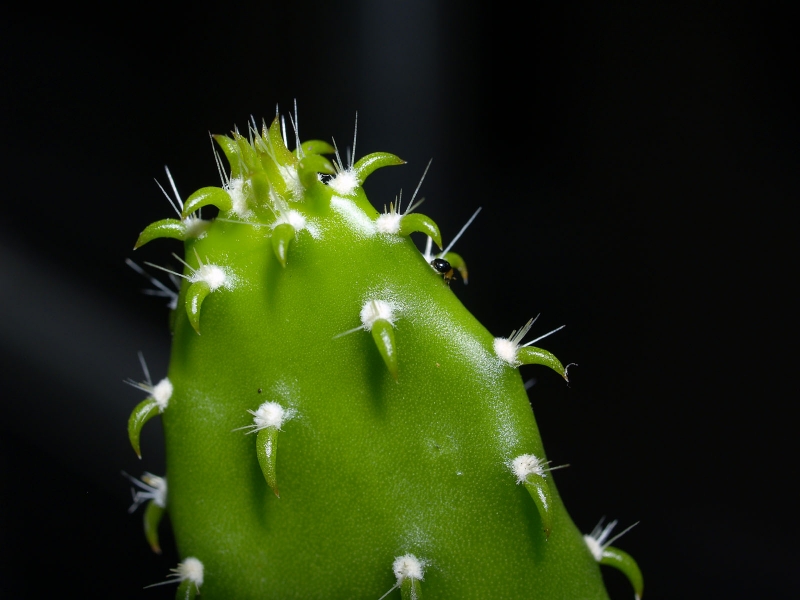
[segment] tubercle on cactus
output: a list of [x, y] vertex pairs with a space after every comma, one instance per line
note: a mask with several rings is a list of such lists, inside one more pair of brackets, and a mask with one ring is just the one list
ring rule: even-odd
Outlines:
[[[253, 122], [246, 138], [235, 129], [230, 136], [212, 136], [230, 165], [227, 171], [215, 151], [222, 186], [202, 188], [183, 201], [168, 170], [174, 199], [161, 188], [180, 218], [160, 220], [141, 231], [136, 249], [158, 238], [177, 239], [185, 244], [182, 273], [168, 271], [181, 288], [177, 295], [153, 278], [154, 294], [170, 297], [173, 346], [168, 376], [153, 386], [144, 361], [145, 383], [128, 382], [149, 395], [133, 410], [128, 425], [131, 444], [140, 457], [139, 437], [143, 425], [160, 414], [165, 432], [169, 483], [148, 473], [134, 483], [134, 508], [148, 499], [144, 530], [153, 550], [159, 550], [157, 528], [166, 506], [183, 560], [165, 583], [179, 582], [178, 597], [235, 598], [382, 598], [398, 593], [404, 600], [421, 597], [423, 585], [428, 598], [607, 598], [597, 563], [619, 567], [641, 596], [642, 576], [632, 558], [608, 545], [609, 528], [582, 537], [569, 518], [553, 481], [550, 468], [518, 367], [531, 364], [548, 366], [567, 380], [567, 367], [546, 350], [522, 342], [535, 318], [506, 338], [492, 336], [460, 303], [449, 286], [456, 272], [467, 282], [466, 261], [450, 250], [464, 229], [444, 249], [438, 224], [415, 210], [422, 180], [403, 211], [401, 194], [380, 214], [364, 194], [363, 183], [376, 169], [405, 163], [400, 157], [379, 151], [354, 161], [355, 148], [344, 163], [334, 142], [300, 142], [294, 110], [295, 150], [288, 150], [285, 122], [277, 116], [259, 131]], [[427, 236], [424, 253], [409, 239], [413, 233]], [[218, 217], [204, 221], [198, 211], [214, 205]]]

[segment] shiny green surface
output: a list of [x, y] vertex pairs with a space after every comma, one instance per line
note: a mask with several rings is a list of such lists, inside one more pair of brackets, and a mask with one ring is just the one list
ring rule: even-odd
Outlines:
[[[203, 264], [220, 266], [229, 275], [225, 285], [198, 296], [198, 283], [184, 281], [174, 321], [174, 337], [169, 376], [175, 391], [163, 415], [170, 489], [168, 509], [181, 556], [196, 556], [206, 568], [201, 598], [379, 598], [398, 583], [391, 567], [396, 556], [412, 553], [426, 564], [423, 584], [408, 580], [386, 597], [397, 598], [423, 588], [427, 599], [529, 598], [574, 600], [607, 598], [598, 565], [565, 510], [549, 471], [519, 486], [509, 463], [523, 453], [547, 459], [519, 372], [493, 352], [494, 337], [467, 310], [406, 235], [412, 231], [439, 232], [427, 217], [410, 220], [415, 226], [396, 234], [377, 233], [373, 224], [378, 215], [359, 186], [347, 194], [337, 193], [312, 171], [329, 169], [318, 155], [299, 157], [284, 148], [275, 123], [251, 144], [241, 136], [215, 136], [232, 166], [232, 175], [249, 181], [248, 218], [230, 214], [231, 204], [205, 187], [196, 206], [214, 204], [223, 210], [200, 237], [186, 240], [187, 277]], [[277, 402], [294, 415], [277, 430], [245, 435], [253, 412], [265, 401]], [[394, 311], [391, 322], [378, 320], [369, 332], [359, 319], [363, 305], [372, 299], [389, 303]], [[352, 172], [359, 182], [379, 167], [403, 163], [396, 156], [378, 152], [355, 163]], [[304, 215], [308, 226], [288, 236], [285, 226], [268, 227], [290, 208]], [[561, 363], [545, 350], [525, 348], [524, 362], [544, 363], [564, 375]], [[265, 441], [278, 442], [280, 453], [266, 451]], [[328, 151], [323, 142], [311, 142], [308, 147]]]

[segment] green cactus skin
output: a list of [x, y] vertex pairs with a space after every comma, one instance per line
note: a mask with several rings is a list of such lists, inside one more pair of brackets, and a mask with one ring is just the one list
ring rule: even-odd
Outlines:
[[[172, 317], [173, 343], [167, 382], [139, 384], [149, 395], [132, 413], [128, 433], [138, 455], [140, 429], [160, 414], [165, 432], [169, 489], [166, 504], [182, 560], [169, 581], [179, 583], [178, 596], [213, 599], [256, 598], [472, 598], [607, 599], [598, 563], [605, 561], [625, 571], [641, 596], [641, 575], [631, 557], [605, 544], [610, 528], [586, 540], [569, 518], [553, 480], [518, 365], [548, 365], [566, 379], [566, 370], [550, 352], [521, 343], [531, 324], [503, 339], [492, 335], [466, 310], [449, 286], [449, 274], [437, 272], [408, 236], [427, 235], [441, 247], [439, 229], [430, 218], [394, 206], [380, 214], [367, 199], [361, 184], [375, 169], [404, 162], [392, 154], [375, 153], [349, 165], [323, 157], [335, 149], [324, 141], [297, 143], [295, 152], [288, 151], [281, 119], [248, 135], [214, 136], [231, 167], [220, 188], [203, 188], [181, 203], [181, 218], [161, 220], [144, 229], [135, 247], [163, 237], [185, 241], [184, 278]], [[151, 510], [145, 520], [148, 543], [158, 549], [157, 524]], [[203, 221], [195, 211], [210, 204], [220, 209], [217, 219]], [[453, 254], [453, 266], [466, 279], [465, 259]]]

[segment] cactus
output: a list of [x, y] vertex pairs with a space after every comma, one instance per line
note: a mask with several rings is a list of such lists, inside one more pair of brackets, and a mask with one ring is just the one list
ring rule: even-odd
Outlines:
[[[171, 274], [177, 292], [150, 275], [161, 295], [170, 296], [173, 342], [168, 376], [154, 385], [143, 361], [146, 380], [129, 382], [147, 395], [132, 411], [127, 430], [134, 450], [141, 459], [140, 431], [157, 415], [165, 428], [167, 474], [136, 479], [133, 509], [146, 502], [144, 525], [147, 542], [159, 553], [158, 530], [162, 515], [168, 512], [182, 560], [163, 583], [178, 583], [177, 598], [374, 598], [607, 598], [598, 562], [622, 569], [640, 598], [642, 575], [631, 557], [610, 545], [614, 522], [583, 536], [562, 505], [546, 456], [518, 366], [547, 366], [566, 380], [568, 369], [549, 352], [526, 341], [533, 319], [507, 337], [491, 335], [459, 302], [450, 280], [467, 280], [466, 260], [445, 247], [436, 222], [415, 210], [417, 192], [403, 205], [402, 194], [380, 212], [367, 200], [362, 184], [376, 169], [405, 162], [391, 153], [373, 153], [354, 162], [355, 144], [344, 161], [334, 143], [299, 140], [294, 110], [294, 150], [288, 150], [286, 122], [278, 116], [268, 125], [250, 124], [248, 134], [214, 135], [229, 167], [215, 150], [222, 185], [202, 188], [182, 201], [168, 172], [174, 198], [164, 191], [178, 214], [145, 227], [134, 247], [165, 237], [184, 242], [183, 270]], [[201, 209], [218, 208], [217, 218], [203, 219]], [[428, 243], [422, 253], [410, 236]]]

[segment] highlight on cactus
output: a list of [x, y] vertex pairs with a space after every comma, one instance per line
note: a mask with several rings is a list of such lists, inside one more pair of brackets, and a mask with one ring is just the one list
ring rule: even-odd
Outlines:
[[378, 169], [406, 162], [391, 153], [374, 153], [355, 160], [356, 135], [344, 161], [335, 142], [300, 141], [296, 106], [288, 124], [278, 113], [269, 124], [248, 123], [248, 131], [212, 136], [220, 185], [202, 188], [183, 200], [168, 169], [170, 194], [160, 186], [177, 216], [144, 227], [134, 248], [165, 238], [169, 251], [182, 242], [181, 273], [147, 262], [162, 277], [166, 271], [177, 291], [131, 260], [126, 262], [155, 286], [146, 293], [168, 298], [172, 347], [166, 376], [154, 385], [142, 355], [143, 382], [127, 381], [148, 396], [134, 407], [127, 426], [131, 445], [141, 459], [140, 432], [157, 415], [164, 429], [167, 475], [132, 478], [133, 511], [146, 502], [144, 525], [146, 542], [159, 553], [158, 527], [167, 512], [181, 561], [163, 583], [178, 583], [177, 598], [240, 599], [259, 598], [403, 598], [456, 599], [475, 598], [608, 599], [599, 565], [615, 566], [628, 577], [638, 599], [643, 589], [641, 571], [629, 555], [610, 546], [614, 522], [584, 537], [568, 515], [554, 480], [550, 466], [519, 370], [548, 367], [567, 380], [567, 368], [552, 353], [532, 345], [558, 329], [523, 344], [535, 318], [506, 338], [491, 334], [459, 301], [456, 282], [467, 283], [466, 259], [451, 250], [480, 209], [446, 246], [437, 223], [416, 211], [422, 201], [416, 199], [430, 162], [404, 209], [401, 192], [394, 199], [367, 199], [364, 183]]

